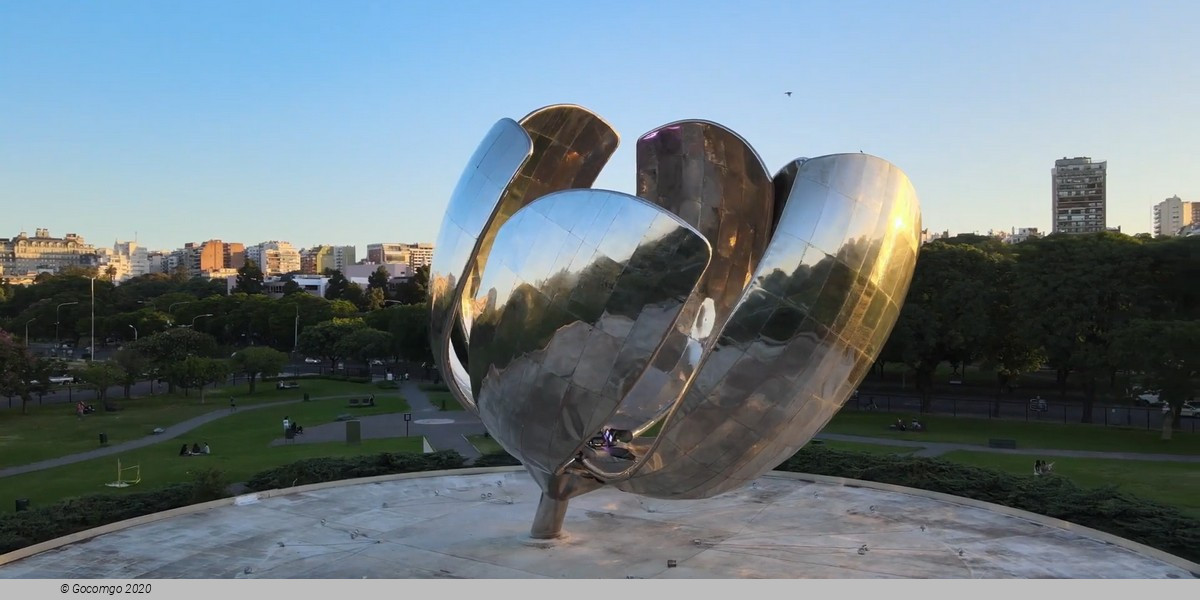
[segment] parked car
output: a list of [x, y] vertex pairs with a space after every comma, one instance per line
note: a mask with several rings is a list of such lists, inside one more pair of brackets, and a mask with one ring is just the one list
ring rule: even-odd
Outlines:
[[308, 357], [304, 359], [304, 363], [315, 364], [319, 363], [322, 361], [320, 359], [309, 357]]
[[75, 378], [70, 375], [61, 375], [59, 376], [53, 376], [49, 377], [49, 382], [53, 384], [69, 384], [75, 382]]
[[1179, 416], [1193, 418], [1200, 417], [1200, 403], [1192, 402], [1186, 402], [1182, 405]]
[[1162, 402], [1157, 391], [1151, 390], [1142, 390], [1140, 391], [1135, 391], [1136, 395], [1134, 399], [1134, 404], [1141, 406], [1157, 406], [1163, 403]]

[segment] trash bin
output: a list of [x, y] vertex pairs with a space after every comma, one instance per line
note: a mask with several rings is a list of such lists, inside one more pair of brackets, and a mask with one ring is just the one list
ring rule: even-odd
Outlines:
[[99, 433], [99, 441], [101, 445], [106, 445], [108, 442], [108, 437], [106, 433]]
[[19, 498], [15, 500], [15, 510], [18, 512], [28, 510], [30, 502], [28, 498]]
[[359, 445], [361, 441], [361, 422], [358, 420], [350, 420], [346, 422], [346, 441], [348, 445]]

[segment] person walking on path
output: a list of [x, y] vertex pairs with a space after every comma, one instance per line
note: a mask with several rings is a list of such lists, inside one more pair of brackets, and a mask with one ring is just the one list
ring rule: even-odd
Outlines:
[[290, 420], [288, 416], [285, 416], [283, 420], [283, 428], [285, 435], [286, 435], [289, 430], [291, 425]]

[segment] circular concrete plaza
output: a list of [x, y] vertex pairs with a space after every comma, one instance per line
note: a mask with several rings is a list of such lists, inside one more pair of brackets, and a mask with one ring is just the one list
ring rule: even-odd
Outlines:
[[1195, 578], [1199, 565], [1107, 534], [1009, 508], [923, 491], [852, 480], [774, 472], [741, 489], [711, 499], [660, 501], [605, 488], [571, 500], [562, 540], [535, 542], [527, 536], [541, 491], [520, 468], [498, 468], [380, 477], [258, 493], [153, 515], [1, 556], [0, 578], [495, 578]]

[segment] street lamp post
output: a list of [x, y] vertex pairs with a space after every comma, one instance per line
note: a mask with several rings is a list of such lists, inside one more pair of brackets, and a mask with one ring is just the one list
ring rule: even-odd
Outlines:
[[294, 329], [294, 339], [293, 354], [297, 353], [298, 345], [298, 334], [299, 312], [299, 307], [298, 303], [294, 305], [295, 312]]
[[89, 361], [94, 361], [94, 351], [95, 331], [94, 314], [95, 302], [94, 283], [97, 277], [90, 277], [91, 289], [91, 295], [90, 342]]
[[55, 344], [56, 348], [61, 346], [61, 341], [59, 335], [60, 310], [62, 306], [78, 304], [77, 300], [72, 302], [59, 303], [56, 308], [56, 319], [55, 324], [56, 328], [55, 335]]
[[206, 314], [198, 315], [192, 319], [192, 321], [190, 326], [193, 330], [194, 326], [197, 319], [204, 317], [210, 317], [214, 315], [212, 313], [208, 313]]
[[168, 308], [168, 325], [172, 325], [172, 312], [174, 307], [178, 305], [196, 302], [194, 300], [192, 301], [183, 301], [171, 303]]
[[26, 348], [29, 348], [29, 325], [32, 321], [36, 320], [36, 317], [27, 321], [25, 325], [25, 334], [24, 341], [25, 339]]

